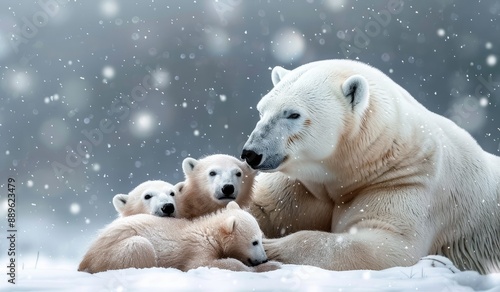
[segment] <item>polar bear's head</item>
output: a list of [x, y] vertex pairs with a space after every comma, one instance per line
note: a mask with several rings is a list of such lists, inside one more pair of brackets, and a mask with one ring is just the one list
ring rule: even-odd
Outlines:
[[152, 180], [141, 183], [128, 194], [119, 194], [114, 196], [113, 201], [113, 205], [120, 215], [124, 217], [136, 214], [150, 214], [162, 217], [176, 217], [175, 200], [176, 189], [172, 184], [159, 180]]
[[221, 222], [222, 225], [221, 230], [223, 242], [223, 257], [235, 258], [249, 266], [255, 266], [267, 262], [267, 257], [262, 242], [263, 234], [255, 218], [247, 212], [241, 209], [237, 203], [233, 201], [228, 203], [224, 212], [227, 216], [223, 222]]
[[[210, 201], [217, 203], [221, 209], [230, 201], [236, 200], [241, 196], [250, 197], [251, 189], [256, 172], [249, 167], [245, 162], [229, 155], [219, 154], [214, 154], [198, 160], [190, 157], [184, 159], [182, 165], [185, 176], [185, 181], [180, 189], [183, 196], [189, 191], [190, 201], [196, 200], [198, 204], [208, 203]], [[204, 197], [193, 197], [199, 194]]]
[[343, 135], [349, 134], [348, 131], [357, 131], [360, 127], [363, 115], [369, 103], [369, 85], [367, 79], [361, 75], [363, 68], [359, 68], [361, 63], [347, 60], [329, 60], [315, 62], [307, 64], [290, 71], [280, 67], [275, 67], [272, 71], [272, 81], [275, 87], [259, 101], [257, 108], [260, 114], [260, 119], [243, 148], [242, 157], [252, 168], [263, 171], [281, 171], [292, 176], [313, 176], [319, 173], [307, 173], [311, 164], [318, 165], [328, 158], [331, 157]]

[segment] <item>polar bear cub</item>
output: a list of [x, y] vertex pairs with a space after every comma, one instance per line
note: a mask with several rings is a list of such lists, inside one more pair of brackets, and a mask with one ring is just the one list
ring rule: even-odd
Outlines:
[[178, 217], [185, 218], [192, 218], [213, 212], [224, 207], [231, 201], [237, 202], [240, 206], [245, 207], [249, 205], [251, 199], [253, 182], [257, 172], [249, 167], [245, 162], [229, 155], [219, 154], [214, 154], [198, 160], [190, 157], [184, 159], [182, 166], [185, 176], [185, 181], [177, 184], [176, 187], [179, 196], [176, 197]]
[[278, 269], [280, 264], [276, 262], [267, 262], [267, 258], [262, 242], [262, 233], [255, 218], [247, 212], [243, 210], [234, 202], [230, 202], [227, 207], [215, 213], [192, 220], [160, 217], [143, 214], [119, 218], [114, 221], [104, 229], [84, 256], [77, 270], [93, 273], [109, 270], [129, 268], [168, 267], [176, 268], [184, 271], [203, 266], [215, 267], [237, 271], [253, 271], [260, 272]]
[[113, 199], [113, 204], [115, 208], [122, 217], [138, 214], [150, 214], [162, 217], [176, 217], [176, 203], [174, 197], [176, 193], [175, 186], [167, 182], [160, 180], [150, 180], [140, 184], [128, 194], [116, 194]]

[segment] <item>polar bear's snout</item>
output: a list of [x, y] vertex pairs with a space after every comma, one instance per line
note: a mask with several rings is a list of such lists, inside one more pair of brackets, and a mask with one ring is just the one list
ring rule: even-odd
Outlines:
[[286, 124], [288, 120], [277, 117], [273, 117], [267, 118], [263, 117], [256, 125], [245, 144], [244, 144], [241, 156], [252, 169], [266, 172], [278, 171], [283, 162], [287, 161], [287, 145], [286, 141], [289, 140], [290, 135], [290, 131], [294, 133], [292, 128], [291, 128]]
[[252, 169], [261, 171], [266, 172], [270, 172], [277, 171], [280, 166], [287, 160], [288, 156], [280, 154], [279, 152], [273, 153], [260, 153], [260, 154], [255, 151], [244, 148], [242, 152], [241, 156]]
[[174, 204], [170, 203], [166, 203], [161, 207], [161, 211], [165, 214], [165, 216], [169, 217], [173, 217], [174, 211], [175, 213], [175, 208]]
[[256, 169], [262, 160], [263, 155], [261, 154], [257, 154], [255, 151], [251, 150], [243, 149], [241, 156], [241, 158], [245, 160], [249, 166], [250, 165], [253, 169]]
[[229, 183], [230, 184], [225, 184], [216, 191], [215, 196], [216, 199], [221, 201], [228, 200], [234, 200], [236, 199], [238, 195], [238, 191], [233, 184]]
[[229, 196], [233, 195], [235, 190], [234, 185], [230, 184], [225, 184], [222, 188], [222, 192], [225, 196]]

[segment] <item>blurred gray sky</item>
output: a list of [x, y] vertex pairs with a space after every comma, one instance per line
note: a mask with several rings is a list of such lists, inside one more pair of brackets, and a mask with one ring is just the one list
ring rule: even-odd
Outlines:
[[[100, 0], [86, 1], [45, 0], [41, 1], [0, 1], [0, 175], [2, 219], [6, 213], [5, 195], [9, 176], [15, 179], [17, 195], [18, 247], [22, 256], [38, 252], [48, 258], [67, 257], [77, 261], [96, 231], [117, 216], [111, 202], [113, 194], [129, 192], [134, 186], [148, 179], [163, 179], [175, 184], [183, 178], [180, 163], [185, 157], [219, 153], [239, 155], [242, 146], [258, 119], [255, 106], [259, 99], [271, 89], [270, 69], [277, 64], [290, 69], [311, 61], [333, 58], [359, 59], [380, 69], [409, 91], [414, 97], [431, 110], [451, 118], [471, 133], [485, 150], [498, 155], [500, 146], [500, 87], [499, 57], [500, 1], [482, 1], [478, 2], [443, 0], [411, 1], [349, 1], [345, 0], [263, 1], [224, 0], [214, 1], [130, 1]], [[32, 265], [34, 258], [24, 258], [25, 265]]]

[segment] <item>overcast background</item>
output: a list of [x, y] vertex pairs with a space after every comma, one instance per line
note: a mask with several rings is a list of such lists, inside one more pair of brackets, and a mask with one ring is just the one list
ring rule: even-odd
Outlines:
[[[62, 257], [78, 263], [95, 232], [117, 216], [110, 199], [117, 193], [126, 193], [144, 180], [161, 179], [174, 183], [184, 179], [180, 165], [185, 156], [199, 157], [206, 154], [225, 153], [238, 156], [245, 140], [259, 118], [255, 106], [259, 99], [271, 89], [270, 69], [278, 64], [290, 69], [311, 61], [333, 58], [359, 59], [380, 69], [409, 91], [415, 98], [431, 110], [451, 118], [471, 133], [485, 150], [498, 155], [500, 146], [500, 74], [499, 69], [500, 1], [460, 1], [444, 0], [412, 1], [357, 1], [338, 0], [278, 1], [207, 0], [187, 1], [66, 1], [45, 0], [41, 1], [0, 1], [0, 168], [1, 238], [7, 237], [7, 178], [15, 178], [18, 263], [30, 267], [35, 265], [37, 251], [42, 259], [54, 260]], [[1, 251], [0, 258], [5, 258], [7, 252]]]

